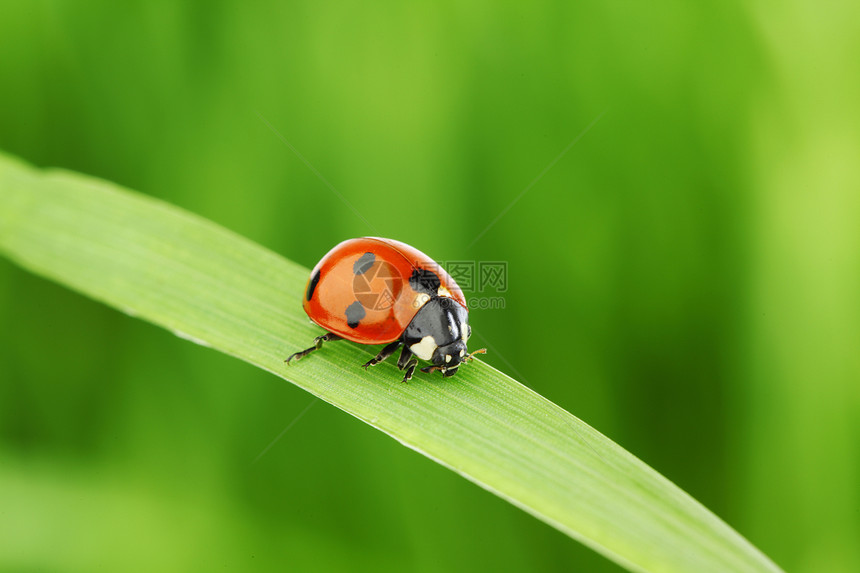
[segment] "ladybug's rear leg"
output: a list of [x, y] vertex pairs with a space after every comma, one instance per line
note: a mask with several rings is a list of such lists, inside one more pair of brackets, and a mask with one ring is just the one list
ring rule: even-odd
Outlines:
[[399, 340], [397, 340], [385, 346], [377, 355], [377, 356], [366, 363], [362, 366], [366, 369], [379, 363], [382, 362], [388, 358], [399, 348], [402, 343], [403, 342]]
[[316, 350], [321, 349], [323, 342], [340, 340], [341, 337], [333, 333], [329, 332], [314, 339], [314, 346], [293, 354], [288, 357], [285, 361], [288, 365], [293, 360], [299, 360]]
[[404, 346], [398, 361], [397, 367], [401, 370], [406, 370], [404, 377], [402, 382], [408, 382], [411, 378], [418, 364], [418, 359], [413, 354], [408, 346]]

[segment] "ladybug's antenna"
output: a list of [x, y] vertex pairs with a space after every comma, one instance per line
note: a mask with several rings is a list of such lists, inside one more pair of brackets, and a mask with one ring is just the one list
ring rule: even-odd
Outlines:
[[470, 360], [477, 354], [484, 354], [488, 353], [486, 348], [482, 348], [474, 351], [464, 356], [461, 362], [466, 362]]

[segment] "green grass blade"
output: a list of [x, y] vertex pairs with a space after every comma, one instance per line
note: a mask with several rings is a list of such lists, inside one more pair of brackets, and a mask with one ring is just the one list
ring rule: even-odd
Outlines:
[[309, 323], [300, 305], [308, 270], [208, 221], [170, 205], [93, 178], [57, 170], [41, 171], [0, 155], [0, 252], [19, 265], [132, 315], [164, 327], [181, 336], [229, 354], [294, 383], [521, 508], [631, 570], [662, 572], [748, 572], [779, 571], [778, 567], [720, 519], [651, 468], [563, 409], [486, 364], [476, 361], [449, 380], [419, 373], [411, 384], [401, 384], [399, 372], [389, 363], [364, 371], [360, 366], [374, 350], [346, 342], [328, 345], [325, 351], [287, 368], [282, 360], [291, 352], [305, 346], [321, 330]]

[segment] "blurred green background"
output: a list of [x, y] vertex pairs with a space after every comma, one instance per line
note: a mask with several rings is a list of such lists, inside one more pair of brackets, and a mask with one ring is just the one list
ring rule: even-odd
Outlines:
[[[485, 359], [595, 426], [699, 499], [789, 571], [860, 571], [860, 84], [860, 4], [796, 2], [400, 2], [1, 1], [0, 6], [0, 148], [41, 166], [60, 166], [108, 179], [199, 213], [309, 267], [338, 240], [374, 233], [406, 241], [440, 260], [506, 261], [510, 267], [504, 309], [472, 312], [476, 343], [491, 348]], [[324, 403], [317, 403], [255, 464], [256, 456], [313, 401], [311, 396], [283, 381], [72, 293], [0, 260], [0, 565], [2, 571], [410, 570], [616, 571], [620, 568], [517, 509]], [[322, 175], [321, 179], [281, 140], [282, 136]], [[597, 123], [561, 158], [553, 162], [599, 116]], [[471, 244], [527, 188], [519, 201]]]

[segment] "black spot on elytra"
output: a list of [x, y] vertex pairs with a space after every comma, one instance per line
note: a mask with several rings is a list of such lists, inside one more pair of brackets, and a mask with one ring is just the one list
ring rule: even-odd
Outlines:
[[376, 258], [374, 254], [370, 252], [366, 252], [354, 263], [353, 270], [355, 275], [365, 274], [372, 266], [375, 262]]
[[409, 284], [415, 291], [433, 296], [437, 295], [440, 284], [439, 276], [432, 271], [425, 269], [415, 269], [412, 274], [409, 280]]
[[308, 284], [306, 296], [307, 300], [310, 301], [314, 293], [316, 287], [320, 279], [320, 272], [318, 269], [313, 275], [310, 280]]
[[347, 318], [347, 325], [351, 328], [356, 328], [362, 319], [366, 316], [366, 312], [362, 304], [356, 300], [346, 308], [345, 314]]

